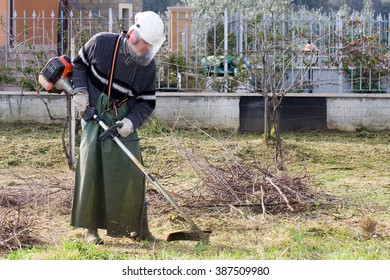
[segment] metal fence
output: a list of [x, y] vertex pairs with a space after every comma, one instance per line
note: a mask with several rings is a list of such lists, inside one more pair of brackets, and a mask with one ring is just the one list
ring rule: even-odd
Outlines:
[[[353, 18], [338, 15], [302, 14], [271, 16], [264, 11], [248, 16], [240, 13], [230, 14], [226, 11], [223, 15], [214, 17], [206, 15], [193, 17], [170, 14], [170, 18], [164, 15], [168, 39], [156, 57], [158, 67], [157, 88], [162, 91], [192, 91], [249, 92], [274, 91], [278, 92], [347, 93], [351, 92], [390, 93], [389, 78], [390, 61], [389, 18], [379, 16], [375, 19]], [[0, 21], [0, 42], [4, 42], [0, 49], [0, 56], [3, 66], [8, 67], [17, 75], [27, 69], [36, 76], [36, 69], [40, 69], [49, 58], [58, 55], [67, 54], [72, 57], [84, 43], [94, 34], [101, 31], [121, 32], [132, 19], [120, 19], [110, 10], [108, 14], [74, 11], [56, 16], [54, 12], [37, 11], [31, 15], [5, 14]]]

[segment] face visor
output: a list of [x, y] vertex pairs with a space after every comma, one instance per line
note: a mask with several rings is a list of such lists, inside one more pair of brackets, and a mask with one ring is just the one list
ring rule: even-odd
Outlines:
[[132, 26], [130, 30], [127, 34], [127, 38], [124, 45], [125, 49], [125, 52], [128, 56], [126, 60], [126, 65], [132, 61], [133, 61], [140, 65], [145, 66], [149, 65], [152, 60], [156, 54], [159, 50], [165, 40], [165, 36], [163, 35], [158, 38], [153, 38], [153, 40], [149, 40], [149, 42], [142, 37], [141, 33], [136, 26]]

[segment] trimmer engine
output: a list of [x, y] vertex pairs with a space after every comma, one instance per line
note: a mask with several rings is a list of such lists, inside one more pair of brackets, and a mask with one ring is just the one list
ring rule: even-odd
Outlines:
[[54, 57], [49, 60], [42, 70], [39, 76], [39, 83], [50, 93], [60, 93], [64, 90], [70, 94], [72, 93], [72, 88], [69, 81], [73, 73], [72, 70], [72, 66], [71, 61], [69, 57], [65, 55], [58, 57]]

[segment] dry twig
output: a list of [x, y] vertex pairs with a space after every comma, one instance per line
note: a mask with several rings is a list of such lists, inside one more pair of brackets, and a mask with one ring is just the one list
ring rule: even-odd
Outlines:
[[43, 232], [52, 230], [45, 228], [45, 219], [49, 221], [54, 211], [58, 211], [69, 212], [71, 199], [72, 188], [67, 181], [62, 180], [41, 170], [35, 170], [29, 174], [40, 174], [39, 179], [10, 170], [8, 176], [12, 176], [16, 182], [11, 186], [1, 187], [0, 192], [0, 251], [5, 250], [11, 251], [26, 246], [30, 246], [40, 242], [38, 236], [42, 237]]

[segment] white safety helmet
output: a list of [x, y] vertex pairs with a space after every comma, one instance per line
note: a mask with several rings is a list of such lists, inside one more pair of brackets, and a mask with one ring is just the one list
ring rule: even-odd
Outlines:
[[128, 36], [127, 44], [129, 53], [131, 57], [127, 60], [133, 60], [137, 63], [143, 66], [147, 66], [151, 61], [162, 45], [165, 40], [164, 30], [164, 26], [163, 22], [159, 16], [155, 13], [151, 11], [144, 11], [136, 14], [134, 24], [130, 28], [127, 34]]

